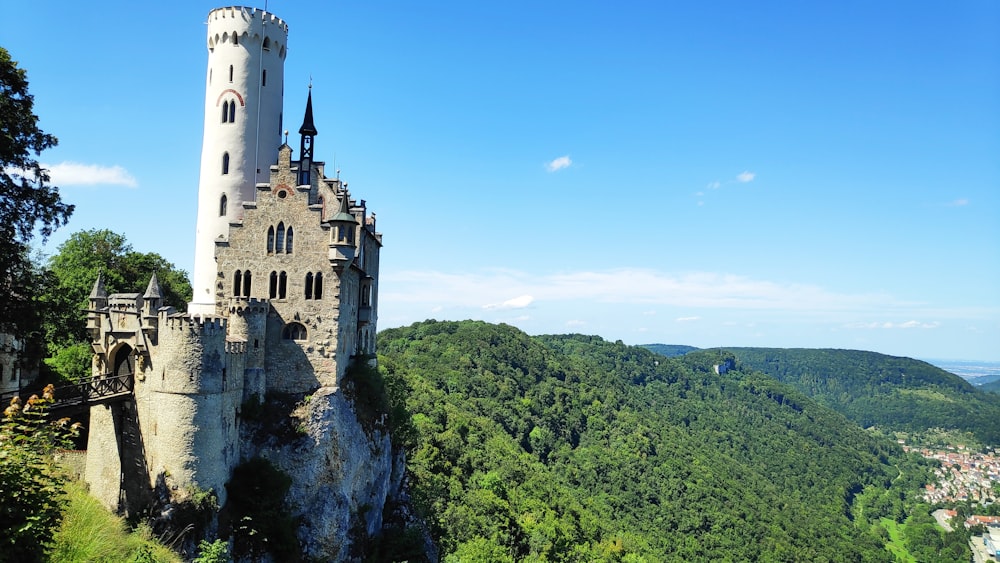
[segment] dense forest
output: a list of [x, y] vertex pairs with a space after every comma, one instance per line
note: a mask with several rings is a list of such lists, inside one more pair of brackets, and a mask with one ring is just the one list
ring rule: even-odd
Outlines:
[[[680, 561], [704, 560], [817, 561], [894, 561], [877, 518], [886, 515], [901, 523], [908, 518], [903, 503], [926, 477], [924, 462], [766, 375], [738, 369], [720, 378], [711, 367], [726, 353], [702, 350], [672, 360], [643, 349], [581, 335], [531, 337], [512, 327], [475, 322], [425, 322], [380, 333], [380, 363], [395, 397], [405, 397], [413, 427], [399, 435], [407, 442], [410, 491], [446, 561]], [[947, 545], [932, 526], [925, 549], [938, 560], [968, 560], [965, 539]]]
[[805, 393], [818, 402], [835, 410], [864, 427], [877, 427], [891, 431], [917, 432], [935, 428], [954, 430], [971, 435], [981, 443], [991, 445], [1000, 443], [1000, 397], [977, 388], [958, 376], [919, 360], [854, 350], [749, 348], [727, 348], [742, 366], [765, 373]]

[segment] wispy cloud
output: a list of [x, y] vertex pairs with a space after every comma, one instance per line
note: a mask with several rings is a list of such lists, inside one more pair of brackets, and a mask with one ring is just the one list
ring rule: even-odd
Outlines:
[[690, 316], [686, 317], [680, 317], [675, 319], [676, 322], [690, 322], [700, 320], [701, 317], [697, 316]]
[[747, 183], [753, 181], [756, 175], [754, 172], [744, 171], [736, 176], [736, 181], [742, 183]]
[[928, 322], [924, 322], [913, 320], [902, 322], [870, 322], [848, 323], [844, 328], [861, 329], [912, 329], [916, 328], [923, 329], [931, 329], [939, 327], [940, 323], [936, 321]]
[[483, 306], [484, 309], [522, 309], [528, 307], [535, 299], [530, 295], [521, 295], [521, 296], [509, 299], [500, 303], [488, 304]]
[[[719, 189], [722, 185], [722, 183], [718, 181], [714, 181], [707, 184], [706, 188], [712, 190]], [[701, 192], [698, 193], [701, 194]]]
[[953, 207], [959, 207], [968, 205], [971, 202], [965, 198], [960, 198], [948, 203], [947, 205]]
[[554, 159], [546, 164], [546, 169], [550, 172], [555, 172], [562, 169], [570, 167], [572, 164], [571, 158], [567, 155], [565, 155]]
[[42, 164], [42, 167], [48, 169], [52, 184], [60, 187], [73, 186], [113, 185], [137, 188], [137, 180], [124, 168], [118, 165], [108, 166], [65, 161], [57, 164]]

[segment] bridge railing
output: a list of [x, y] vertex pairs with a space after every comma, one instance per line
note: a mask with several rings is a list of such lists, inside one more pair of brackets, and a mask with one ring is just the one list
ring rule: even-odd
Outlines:
[[[134, 389], [134, 379], [131, 373], [116, 375], [109, 373], [82, 379], [75, 383], [56, 387], [54, 391], [55, 403], [49, 408], [54, 409], [89, 404], [100, 404], [109, 400], [131, 394]], [[0, 405], [7, 406], [13, 397], [18, 396], [25, 400], [33, 394], [40, 394], [40, 392], [22, 390], [18, 392], [10, 392], [0, 395]]]

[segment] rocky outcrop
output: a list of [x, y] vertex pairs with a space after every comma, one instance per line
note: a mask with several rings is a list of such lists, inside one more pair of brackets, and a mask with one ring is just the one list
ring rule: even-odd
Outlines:
[[268, 400], [256, 420], [248, 420], [243, 426], [241, 452], [266, 459], [293, 480], [286, 499], [290, 514], [299, 521], [298, 536], [305, 558], [326, 561], [349, 561], [362, 547], [356, 543], [377, 534], [382, 526], [383, 510], [388, 500], [398, 498], [404, 469], [403, 455], [395, 455], [388, 434], [376, 424], [374, 428], [363, 427], [342, 390], [335, 387], [322, 387], [310, 396]]

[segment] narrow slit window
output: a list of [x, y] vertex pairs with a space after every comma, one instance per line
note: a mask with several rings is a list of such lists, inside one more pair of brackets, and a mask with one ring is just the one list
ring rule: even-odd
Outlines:
[[221, 216], [227, 216], [227, 208], [228, 200], [227, 196], [224, 194], [220, 197], [219, 214]]
[[277, 272], [273, 271], [270, 273], [269, 284], [269, 298], [272, 299], [276, 298], [277, 294], [277, 285], [278, 283]]
[[234, 72], [234, 68], [233, 65], [230, 65], [229, 68], [229, 82], [232, 83], [233, 81]]
[[234, 272], [233, 281], [233, 289], [232, 294], [237, 297], [241, 294], [242, 280], [242, 272], [238, 270]]
[[222, 160], [222, 174], [226, 176], [229, 172], [230, 160], [230, 156], [228, 152], [224, 152]]
[[279, 254], [283, 253], [284, 251], [285, 228], [283, 222], [279, 222], [276, 232], [276, 245], [275, 252]]
[[318, 272], [315, 277], [314, 282], [314, 299], [318, 300], [322, 298], [323, 288], [323, 274], [320, 272]]
[[275, 236], [274, 225], [269, 226], [267, 236], [267, 253], [271, 254], [274, 252]]
[[309, 300], [312, 299], [313, 291], [313, 273], [307, 273], [305, 280], [305, 299]]
[[235, 100], [231, 102], [230, 101], [229, 112], [229, 122], [231, 123], [235, 123], [235, 116], [236, 102]]
[[278, 280], [278, 299], [286, 299], [287, 281], [287, 277], [286, 272], [282, 271], [279, 275]]
[[250, 271], [245, 271], [243, 278], [243, 297], [250, 297], [251, 291], [252, 275]]
[[293, 229], [291, 225], [287, 227], [285, 246], [285, 253], [290, 254], [293, 252]]
[[228, 123], [229, 106], [229, 102], [225, 101], [222, 105], [222, 116], [221, 114], [222, 123]]
[[267, 70], [263, 68], [262, 73], [262, 87], [266, 87], [267, 81]]

